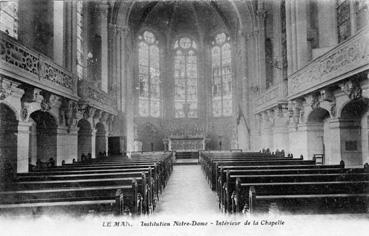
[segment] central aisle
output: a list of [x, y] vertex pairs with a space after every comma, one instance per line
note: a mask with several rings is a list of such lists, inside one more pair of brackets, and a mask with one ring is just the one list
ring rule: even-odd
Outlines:
[[167, 215], [198, 215], [219, 214], [218, 203], [216, 193], [211, 190], [201, 169], [201, 165], [175, 165], [171, 176], [165, 189], [160, 197], [159, 203], [153, 214], [158, 215], [164, 214]]

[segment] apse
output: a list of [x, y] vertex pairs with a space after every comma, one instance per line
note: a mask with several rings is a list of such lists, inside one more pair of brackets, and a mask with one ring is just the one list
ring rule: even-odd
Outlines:
[[[236, 79], [232, 62], [232, 47], [236, 45], [237, 35], [239, 24], [235, 9], [230, 1], [160, 1], [154, 2], [138, 1], [133, 3], [128, 18], [129, 28], [132, 35], [132, 47], [136, 56], [133, 63], [135, 68], [133, 73], [135, 100], [135, 124], [138, 128], [149, 122], [158, 130], [164, 130], [164, 142], [175, 143], [177, 147], [202, 147], [215, 148], [214, 145], [205, 145], [201, 138], [209, 137], [209, 143], [220, 143], [219, 136], [224, 142], [223, 148], [231, 148], [232, 130], [234, 111], [234, 87]], [[143, 146], [143, 151], [150, 151], [142, 144], [148, 134], [136, 131], [135, 141], [139, 146]], [[195, 137], [186, 135], [188, 130], [197, 130]], [[173, 135], [173, 126], [179, 132]], [[167, 141], [175, 137], [176, 141]]]
[[129, 18], [129, 26], [136, 31], [144, 26], [152, 28], [162, 33], [173, 37], [179, 34], [190, 34], [195, 37], [206, 36], [214, 30], [221, 28], [226, 28], [231, 31], [235, 31], [238, 25], [237, 15], [232, 6], [231, 2], [227, 1], [149, 1], [136, 1], [133, 6]]

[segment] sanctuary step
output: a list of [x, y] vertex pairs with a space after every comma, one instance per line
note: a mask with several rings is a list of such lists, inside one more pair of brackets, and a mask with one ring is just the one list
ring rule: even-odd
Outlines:
[[199, 153], [197, 152], [176, 152], [175, 156], [175, 160], [174, 164], [177, 165], [197, 165], [199, 162]]
[[199, 163], [198, 159], [177, 159], [176, 161], [175, 159], [174, 165], [195, 165], [199, 164]]
[[199, 153], [197, 152], [176, 152], [176, 155], [175, 153], [176, 160], [181, 159], [198, 159], [199, 157]]

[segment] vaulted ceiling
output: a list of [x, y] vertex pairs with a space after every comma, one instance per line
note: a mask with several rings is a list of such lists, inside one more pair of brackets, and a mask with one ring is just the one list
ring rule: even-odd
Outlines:
[[136, 31], [140, 30], [143, 27], [151, 27], [154, 29], [167, 34], [174, 35], [185, 33], [193, 34], [193, 36], [207, 35], [215, 30], [225, 29], [231, 32], [237, 31], [238, 21], [237, 15], [231, 2], [226, 0], [220, 1], [199, 0], [197, 1], [178, 1], [170, 0], [168, 1], [138, 1], [134, 2], [130, 12], [129, 21], [130, 27]]

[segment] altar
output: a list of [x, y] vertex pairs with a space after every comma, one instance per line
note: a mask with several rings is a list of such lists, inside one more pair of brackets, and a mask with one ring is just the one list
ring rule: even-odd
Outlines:
[[205, 150], [206, 145], [205, 130], [202, 126], [192, 123], [183, 123], [180, 125], [176, 124], [172, 125], [171, 129], [168, 131], [168, 135], [163, 141], [165, 150], [171, 151], [186, 152], [191, 152], [201, 150]]
[[168, 150], [171, 151], [184, 151], [188, 152], [201, 150], [205, 150], [205, 138], [169, 138], [168, 141]]

